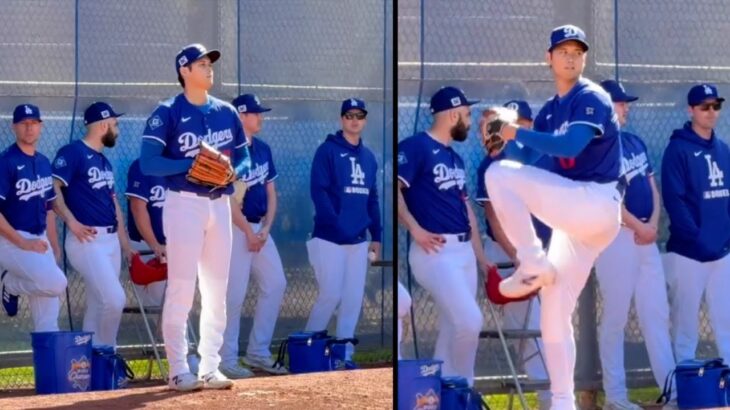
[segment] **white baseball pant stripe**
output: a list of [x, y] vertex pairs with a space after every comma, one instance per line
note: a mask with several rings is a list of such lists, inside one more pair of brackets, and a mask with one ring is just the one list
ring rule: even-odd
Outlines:
[[[305, 327], [305, 331], [317, 331], [326, 329], [333, 313], [337, 308], [336, 338], [351, 338], [355, 336], [355, 332], [362, 306], [368, 262], [367, 258], [368, 246], [367, 242], [349, 245], [340, 245], [318, 238], [311, 238], [306, 244], [310, 263], [313, 268], [318, 285], [318, 296], [315, 302]], [[355, 347], [348, 343], [346, 357], [350, 360]]]
[[220, 363], [219, 351], [222, 344], [226, 321], [226, 296], [231, 252], [232, 228], [229, 200], [227, 194], [213, 200], [190, 193], [168, 190], [163, 210], [163, 228], [167, 243], [168, 283], [166, 291], [162, 325], [166, 351], [170, 367], [170, 374], [174, 376], [190, 372], [186, 358], [188, 350], [186, 335], [187, 320], [193, 303], [197, 276], [199, 283], [201, 298], [200, 333], [198, 352], [201, 356], [199, 374], [204, 375], [217, 370]]
[[730, 298], [727, 293], [730, 288], [730, 254], [716, 261], [702, 263], [675, 253], [666, 253], [666, 268], [672, 272], [668, 273], [671, 305], [672, 335], [675, 358], [677, 362], [695, 358], [699, 334], [699, 312], [703, 292], [708, 308], [708, 314], [713, 331], [719, 355], [724, 359], [726, 363], [730, 360]]
[[398, 333], [397, 346], [398, 360], [401, 360], [401, 346], [403, 327], [403, 320], [409, 313], [412, 304], [412, 300], [408, 292], [404, 286], [398, 281], [397, 286], [398, 308], [397, 317], [398, 315]]
[[521, 266], [528, 273], [533, 266], [540, 266], [540, 259], [545, 256], [532, 224], [530, 213], [552, 228], [553, 232], [547, 258], [557, 271], [556, 283], [541, 289], [541, 327], [546, 363], [550, 377], [553, 409], [575, 409], [574, 374], [576, 350], [571, 319], [577, 300], [585, 284], [597, 255], [617, 236], [620, 224], [620, 196], [613, 183], [605, 184], [574, 181], [544, 170], [511, 161], [502, 160], [490, 165], [485, 174], [486, 185], [493, 207], [511, 243], [515, 246]]
[[[675, 367], [669, 331], [669, 307], [667, 299], [666, 282], [660, 254], [656, 244], [639, 245], [634, 242], [634, 231], [623, 226], [616, 238], [597, 258], [595, 268], [604, 307], [602, 313], [598, 330], [600, 355], [603, 375], [603, 385], [607, 401], [619, 401], [628, 400], [624, 362], [624, 334], [632, 297], [634, 301], [641, 331], [644, 337], [653, 373], [658, 386], [662, 387], [666, 377]], [[676, 388], [672, 394], [676, 398]]]
[[[243, 231], [233, 226], [233, 241], [229, 282], [227, 292], [227, 323], [224, 335], [224, 341], [220, 351], [222, 364], [237, 364], [239, 353], [239, 339], [241, 312], [247, 289], [250, 273], [254, 277], [259, 288], [259, 296], [254, 315], [252, 329], [249, 336], [247, 354], [252, 356], [271, 357], [270, 347], [275, 327], [286, 286], [286, 278], [281, 260], [273, 238], [270, 236], [262, 249], [258, 252], [249, 252], [247, 240]], [[250, 224], [254, 232], [259, 232], [262, 224]]]
[[[538, 298], [533, 298], [531, 308], [530, 301], [513, 302], [503, 305], [503, 309], [502, 326], [506, 329], [540, 329], [540, 302]], [[524, 363], [524, 369], [530, 379], [537, 380], [544, 380], [548, 378], [546, 370], [546, 366], [538, 353], [538, 347], [540, 352], [544, 354], [545, 350], [541, 339], [538, 339], [537, 343], [533, 340], [525, 340], [523, 347], [523, 357], [530, 357]], [[494, 263], [509, 263], [511, 261], [506, 253], [500, 245], [489, 237], [484, 240], [484, 250], [485, 254], [490, 261]], [[550, 398], [550, 391], [538, 391], [538, 396], [541, 404], [547, 403]], [[516, 350], [519, 348], [519, 341], [512, 344]], [[511, 274], [515, 269], [510, 269]]]
[[86, 311], [84, 316], [83, 331], [95, 332], [92, 339], [93, 345], [102, 345], [117, 346], [117, 336], [124, 306], [126, 302], [126, 296], [119, 279], [121, 267], [121, 252], [119, 240], [117, 233], [107, 233], [104, 227], [96, 227], [97, 232], [94, 239], [88, 242], [80, 242], [69, 230], [66, 235], [65, 246], [66, 254], [71, 265], [81, 275], [84, 280], [86, 295]]
[[[143, 286], [134, 284], [138, 294], [142, 300], [142, 303], [146, 306], [159, 306], [162, 302], [166, 286], [166, 281], [164, 280], [145, 285]], [[130, 245], [132, 249], [138, 252], [152, 250], [145, 241], [130, 241]], [[152, 254], [150, 255], [142, 255], [141, 257], [142, 261], [147, 262], [156, 256]]]
[[52, 249], [45, 233], [41, 235], [35, 235], [22, 231], [17, 231], [23, 238], [45, 240], [48, 244], [48, 249], [44, 254], [22, 250], [3, 237], [0, 237], [0, 271], [5, 270], [9, 271], [4, 280], [5, 287], [11, 294], [28, 296], [35, 332], [52, 331], [59, 331], [58, 320], [60, 308], [60, 298], [66, 289], [67, 283], [65, 275], [57, 265]]
[[477, 284], [477, 269], [476, 258], [470, 241], [459, 242], [456, 235], [443, 235], [446, 241], [439, 252], [427, 254], [415, 241], [410, 244], [409, 260], [413, 274], [418, 283], [432, 295], [439, 314], [439, 331], [435, 349], [434, 359], [443, 361], [442, 376], [460, 376], [466, 378], [470, 386], [473, 385], [475, 361], [483, 318], [480, 308], [476, 300]]

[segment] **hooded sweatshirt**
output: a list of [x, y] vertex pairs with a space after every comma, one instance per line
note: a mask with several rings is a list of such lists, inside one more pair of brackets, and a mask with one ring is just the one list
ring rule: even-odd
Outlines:
[[377, 189], [377, 162], [373, 153], [363, 145], [362, 138], [356, 146], [351, 144], [343, 137], [342, 130], [327, 136], [326, 140], [317, 149], [312, 164], [310, 190], [315, 209], [313, 237], [318, 238], [341, 245], [362, 243], [367, 240], [366, 230], [369, 230], [372, 241], [381, 242], [381, 225]]
[[683, 128], [674, 130], [664, 154], [662, 166], [662, 197], [670, 220], [670, 235], [667, 245], [667, 250], [700, 262], [707, 262], [720, 259], [730, 252], [730, 175], [730, 151], [726, 143], [718, 139], [714, 132], [709, 140], [704, 140], [691, 129], [691, 122], [686, 122]]

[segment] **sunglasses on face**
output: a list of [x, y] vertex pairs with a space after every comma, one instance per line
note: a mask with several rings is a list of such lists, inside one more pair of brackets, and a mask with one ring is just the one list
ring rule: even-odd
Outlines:
[[702, 111], [707, 111], [711, 108], [715, 111], [720, 111], [722, 108], [722, 104], [721, 102], [718, 102], [714, 103], [709, 103], [701, 104], [697, 107]]
[[361, 112], [354, 112], [352, 113], [348, 112], [343, 115], [345, 119], [350, 120], [354, 119], [361, 120], [365, 119], [367, 115]]

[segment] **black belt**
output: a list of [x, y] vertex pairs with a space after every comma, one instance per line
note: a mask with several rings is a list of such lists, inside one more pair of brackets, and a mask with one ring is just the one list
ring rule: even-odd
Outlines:
[[467, 231], [469, 232], [458, 234], [456, 234], [457, 240], [460, 242], [467, 242], [471, 240], [471, 231]]
[[112, 234], [117, 232], [117, 228], [119, 228], [115, 225], [116, 226], [97, 227], [93, 227], [98, 230], [100, 229], [101, 231], [101, 233], [105, 233]]
[[246, 218], [249, 223], [253, 223], [255, 224], [260, 223], [263, 218], [264, 217], [252, 217], [246, 216]]
[[222, 190], [217, 190], [212, 192], [208, 192], [204, 193], [187, 191], [183, 191], [176, 189], [170, 189], [170, 191], [176, 192], [180, 193], [183, 192], [196, 195], [197, 196], [207, 198], [213, 200], [220, 198], [223, 194]]

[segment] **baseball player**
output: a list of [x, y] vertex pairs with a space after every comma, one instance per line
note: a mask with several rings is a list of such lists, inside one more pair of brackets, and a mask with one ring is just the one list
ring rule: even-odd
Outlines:
[[[368, 263], [368, 253], [373, 261], [380, 258], [382, 230], [377, 191], [377, 162], [371, 150], [364, 146], [361, 133], [366, 123], [367, 112], [364, 101], [352, 97], [341, 103], [341, 130], [327, 136], [326, 140], [318, 148], [312, 161], [310, 192], [315, 208], [314, 227], [311, 239], [306, 244], [310, 263], [313, 267], [319, 288], [319, 292], [305, 328], [308, 332], [326, 329], [334, 310], [338, 308], [336, 338], [353, 338], [361, 309]], [[351, 342], [346, 345], [346, 362], [351, 362], [354, 346]], [[370, 233], [371, 243], [367, 243], [366, 230]]]
[[670, 291], [673, 347], [676, 362], [694, 358], [698, 339], [698, 314], [701, 298], [704, 293], [719, 355], [727, 362], [730, 358], [730, 299], [726, 296], [730, 285], [730, 213], [730, 192], [724, 178], [725, 173], [730, 171], [730, 153], [727, 146], [714, 131], [724, 99], [719, 97], [717, 88], [710, 84], [700, 84], [691, 88], [687, 97], [690, 119], [682, 128], [674, 130], [664, 154], [662, 166], [662, 196], [670, 222], [666, 265]]
[[[485, 185], [484, 176], [487, 169], [494, 161], [507, 158], [517, 161], [522, 161], [521, 152], [522, 146], [511, 141], [505, 150], [498, 156], [494, 158], [487, 156], [480, 163], [477, 173], [477, 192], [475, 200], [477, 204], [483, 207], [486, 221], [487, 236], [484, 242], [484, 252], [488, 259], [496, 263], [512, 262], [516, 267], [519, 263], [516, 254], [516, 249], [509, 241], [504, 232], [492, 206]], [[538, 298], [533, 298], [532, 304], [528, 301], [510, 302], [503, 307], [503, 326], [508, 329], [521, 329], [526, 325], [527, 329], [539, 329], [540, 306]], [[528, 358], [524, 364], [525, 371], [532, 380], [544, 380], [548, 378], [540, 353], [545, 350], [541, 342], [536, 343], [530, 342], [523, 345], [522, 357]], [[513, 100], [502, 105], [517, 112], [517, 124], [526, 129], [532, 129], [533, 122], [531, 109], [527, 101]], [[538, 238], [542, 244], [543, 248], [547, 249], [550, 241], [551, 232], [550, 228], [532, 216], [533, 225]], [[550, 409], [550, 391], [538, 391], [539, 409]], [[552, 160], [546, 156], [540, 156], [533, 165], [550, 170], [552, 165]]]
[[239, 364], [238, 353], [241, 311], [251, 272], [259, 287], [259, 297], [248, 342], [247, 353], [243, 360], [246, 365], [258, 368], [272, 374], [287, 374], [286, 367], [276, 365], [271, 356], [270, 347], [276, 322], [286, 287], [286, 280], [282, 263], [274, 240], [269, 233], [277, 210], [277, 195], [274, 180], [278, 177], [269, 145], [259, 138], [253, 138], [260, 132], [263, 122], [263, 113], [271, 110], [262, 106], [258, 97], [252, 94], [244, 94], [233, 100], [232, 104], [237, 110], [247, 139], [252, 162], [250, 171], [242, 177], [248, 188], [244, 204], [231, 203], [233, 225], [233, 249], [227, 295], [227, 321], [221, 355], [220, 371], [230, 378], [237, 379], [252, 376], [252, 372]]
[[66, 277], [56, 264], [60, 250], [55, 229], [55, 217], [48, 207], [55, 197], [49, 159], [35, 150], [43, 128], [39, 108], [30, 104], [23, 104], [16, 107], [13, 113], [13, 130], [17, 141], [0, 154], [0, 267], [3, 285], [2, 291], [3, 305], [9, 316], [16, 316], [18, 307], [18, 295], [29, 296], [29, 304], [36, 332], [57, 331], [61, 297], [67, 285]]
[[[604, 408], [622, 410], [640, 410], [641, 407], [629, 401], [625, 380], [624, 357], [624, 330], [632, 298], [635, 303], [641, 329], [645, 339], [650, 361], [657, 384], [662, 386], [668, 373], [675, 369], [675, 364], [669, 334], [669, 311], [663, 267], [656, 241], [660, 214], [659, 194], [645, 144], [638, 136], [621, 130], [620, 135], [622, 146], [622, 170], [627, 186], [622, 209], [622, 225], [618, 235], [596, 260], [595, 269], [604, 306], [599, 325], [599, 346], [606, 403]], [[629, 104], [639, 98], [628, 95], [621, 84], [613, 80], [605, 80], [600, 85], [610, 94], [620, 126], [625, 126], [629, 110]]]
[[[204, 141], [230, 157], [237, 171], [244, 172], [250, 164], [245, 136], [235, 109], [230, 104], [207, 94], [213, 84], [213, 63], [219, 59], [220, 51], [208, 50], [200, 44], [191, 44], [180, 50], [175, 58], [175, 66], [183, 92], [161, 103], [149, 117], [143, 134], [140, 162], [141, 171], [147, 175], [164, 177], [167, 189], [163, 210], [163, 230], [165, 235], [168, 270], [168, 280], [163, 311], [163, 333], [170, 371], [169, 387], [174, 390], [186, 391], [204, 388], [218, 389], [231, 388], [233, 383], [217, 370], [220, 362], [219, 354], [226, 323], [226, 294], [231, 254], [232, 229], [229, 197], [233, 190], [232, 184], [216, 190], [189, 181], [185, 178], [199, 149], [200, 141]], [[187, 319], [194, 297], [197, 276], [200, 284], [201, 304], [199, 352], [201, 356], [198, 378], [191, 373], [185, 358], [188, 348], [185, 337]]]
[[450, 147], [453, 141], [462, 142], [466, 140], [471, 121], [469, 107], [477, 102], [468, 100], [460, 89], [444, 86], [431, 97], [430, 107], [434, 122], [431, 129], [402, 140], [398, 146], [398, 219], [409, 231], [413, 239], [409, 253], [409, 261], [415, 278], [433, 297], [439, 311], [439, 331], [434, 358], [443, 361], [442, 376], [464, 376], [473, 385], [475, 359], [483, 318], [476, 300], [477, 282], [477, 263], [486, 272], [491, 265], [483, 253], [474, 212], [467, 202], [466, 176], [463, 159]]
[[[619, 125], [609, 95], [598, 85], [582, 77], [588, 49], [584, 32], [575, 25], [556, 27], [552, 32], [546, 58], [554, 77], [557, 95], [547, 101], [535, 119], [534, 131], [511, 124], [504, 125], [500, 132], [504, 140], [520, 142], [526, 149], [553, 156], [554, 172], [508, 160], [495, 161], [485, 173], [486, 184], [494, 210], [509, 240], [515, 247], [519, 265], [515, 273], [500, 284], [501, 293], [509, 297], [521, 297], [541, 288], [541, 328], [547, 368], [550, 377], [553, 409], [575, 409], [573, 378], [576, 356], [571, 319], [577, 300], [598, 254], [609, 245], [618, 233], [621, 195], [618, 182], [620, 163]], [[530, 221], [530, 213], [553, 229], [549, 250], [546, 255]]]
[[102, 152], [103, 148], [113, 148], [119, 134], [117, 118], [123, 114], [115, 112], [111, 106], [104, 102], [95, 102], [84, 111], [85, 136], [61, 148], [54, 159], [53, 166], [54, 187], [57, 197], [54, 203], [54, 209], [67, 225], [68, 231], [65, 240], [65, 249], [69, 262], [83, 277], [86, 289], [86, 312], [84, 316], [83, 331], [94, 332], [92, 341], [93, 345], [105, 345], [116, 346], [117, 334], [126, 297], [119, 279], [123, 255], [130, 262], [132, 254], [121, 211], [114, 189], [114, 177], [112, 165]]
[[402, 360], [401, 349], [400, 351], [402, 337], [403, 327], [403, 321], [406, 317], [411, 309], [412, 301], [411, 296], [403, 285], [398, 281], [397, 286], [398, 310], [397, 314], [398, 316], [398, 335], [397, 344], [398, 356], [398, 360]]

